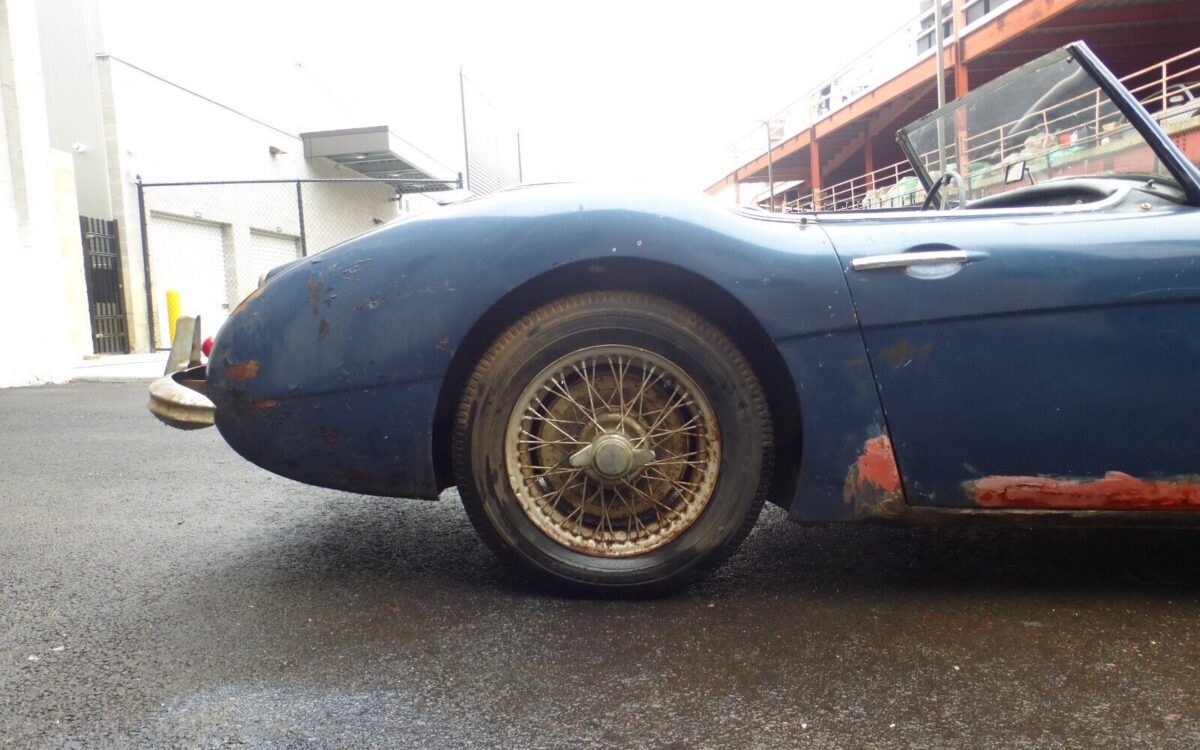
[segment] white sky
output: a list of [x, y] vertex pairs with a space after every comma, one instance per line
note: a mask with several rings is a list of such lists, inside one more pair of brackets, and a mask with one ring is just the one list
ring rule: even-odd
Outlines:
[[515, 1], [511, 2], [348, 0], [309, 2], [298, 0], [101, 0], [106, 50], [258, 118], [294, 132], [384, 124], [455, 172], [463, 168], [458, 66], [520, 130], [525, 180], [616, 180], [654, 183], [681, 190], [701, 190], [728, 172], [733, 142], [916, 15], [918, 0], [759, 0], [741, 3], [610, 0], [605, 3]]

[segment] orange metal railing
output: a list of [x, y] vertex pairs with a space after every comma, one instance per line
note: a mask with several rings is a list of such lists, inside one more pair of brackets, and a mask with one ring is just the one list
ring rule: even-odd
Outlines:
[[[975, 198], [1003, 185], [1003, 169], [1012, 162], [1046, 159], [1047, 166], [1057, 159], [1058, 174], [1070, 174], [1070, 153], [1090, 148], [1102, 148], [1112, 155], [1142, 142], [1138, 139], [1124, 139], [1133, 133], [1130, 125], [1096, 88], [1034, 115], [1034, 123], [1016, 130], [1017, 120], [965, 137], [961, 144], [951, 138], [944, 151], [948, 165], [968, 178]], [[1200, 47], [1123, 76], [1121, 80], [1192, 160], [1200, 164]], [[899, 208], [921, 204], [926, 194], [910, 164], [905, 160], [832, 185], [783, 204], [783, 210], [789, 212], [819, 210], [832, 211], [877, 208]], [[930, 175], [939, 172], [937, 150], [919, 155]], [[961, 146], [964, 159], [960, 160], [958, 151]]]

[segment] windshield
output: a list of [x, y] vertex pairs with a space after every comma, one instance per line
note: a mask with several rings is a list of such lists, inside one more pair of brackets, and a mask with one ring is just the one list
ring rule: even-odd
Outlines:
[[1165, 182], [1176, 183], [1150, 146], [1084, 68], [1065, 50], [1059, 50], [1001, 77], [938, 110], [900, 131], [900, 140], [914, 166], [928, 185], [946, 170], [960, 174], [969, 201], [1046, 180], [1071, 176], [1154, 176]]

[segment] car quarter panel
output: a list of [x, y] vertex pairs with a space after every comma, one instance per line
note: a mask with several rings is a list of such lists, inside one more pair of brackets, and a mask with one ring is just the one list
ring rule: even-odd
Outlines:
[[[432, 497], [438, 490], [432, 464], [434, 412], [442, 379], [467, 334], [505, 295], [542, 275], [576, 262], [599, 266], [614, 259], [643, 259], [685, 269], [712, 281], [745, 306], [779, 346], [796, 384], [806, 434], [836, 431], [839, 450], [815, 439], [803, 441], [806, 471], [830, 508], [842, 512], [846, 474], [883, 422], [841, 268], [824, 233], [811, 223], [750, 218], [718, 207], [708, 200], [578, 186], [530, 187], [452, 206], [397, 223], [296, 263], [272, 278], [238, 308], [218, 334], [209, 367], [209, 391], [217, 407], [217, 425], [228, 442], [247, 459], [278, 473], [313, 484], [382, 495]], [[835, 404], [847, 393], [849, 407]]]

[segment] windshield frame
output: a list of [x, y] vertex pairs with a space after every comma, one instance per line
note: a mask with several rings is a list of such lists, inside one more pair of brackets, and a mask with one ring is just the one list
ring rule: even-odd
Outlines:
[[1161, 130], [1146, 110], [1081, 40], [1065, 46], [1024, 64], [969, 92], [898, 130], [896, 136], [898, 142], [926, 191], [932, 189], [933, 181], [909, 138], [907, 133], [948, 115], [951, 107], [958, 108], [990, 95], [997, 89], [1025, 76], [1028, 71], [1066, 60], [1076, 61], [1101, 89], [1143, 139], [1185, 194], [1189, 205], [1200, 205], [1200, 170], [1188, 160], [1166, 133]]

